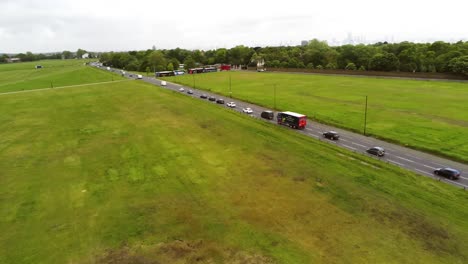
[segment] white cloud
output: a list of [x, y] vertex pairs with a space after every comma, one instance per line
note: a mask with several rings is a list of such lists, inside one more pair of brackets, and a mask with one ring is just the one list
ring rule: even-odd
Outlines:
[[343, 0], [321, 2], [301, 0], [279, 1], [248, 1], [244, 0], [228, 1], [211, 0], [199, 1], [165, 1], [143, 0], [126, 1], [120, 0], [107, 1], [89, 0], [0, 0], [0, 52], [23, 52], [28, 51], [39, 52], [84, 49], [96, 51], [148, 49], [154, 44], [159, 48], [168, 48], [207, 49], [223, 47], [230, 47], [241, 44], [252, 46], [259, 45], [299, 44], [301, 40], [316, 38], [328, 40], [346, 38], [349, 33], [376, 41], [391, 38], [397, 41], [410, 40], [451, 40], [468, 39], [468, 30], [466, 29], [465, 12], [468, 8], [468, 2], [460, 0], [433, 1], [405, 0], [382, 1], [360, 0], [351, 1]]

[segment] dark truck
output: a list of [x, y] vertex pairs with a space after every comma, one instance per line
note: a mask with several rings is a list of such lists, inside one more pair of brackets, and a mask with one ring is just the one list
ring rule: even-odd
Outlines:
[[278, 124], [288, 126], [297, 129], [304, 129], [306, 125], [307, 121], [307, 117], [305, 115], [293, 112], [292, 112], [286, 111], [288, 112], [279, 112], [277, 115], [277, 122]]

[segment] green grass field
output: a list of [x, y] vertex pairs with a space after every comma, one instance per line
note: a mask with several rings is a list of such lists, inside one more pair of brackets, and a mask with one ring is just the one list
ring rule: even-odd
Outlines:
[[191, 86], [216, 92], [226, 96], [230, 94], [229, 76], [231, 76], [231, 89], [233, 97], [274, 108], [275, 102], [274, 90], [276, 85], [276, 108], [280, 110], [288, 110], [307, 114], [311, 119], [363, 133], [364, 125], [365, 97], [368, 97], [367, 134], [404, 145], [449, 157], [468, 163], [468, 145], [465, 141], [468, 137], [468, 82], [452, 82], [356, 77], [319, 75], [243, 72], [222, 72], [216, 73], [167, 77], [168, 80]]
[[298, 134], [287, 129], [138, 81], [131, 81], [0, 96], [0, 263], [288, 263], [466, 263], [468, 259], [468, 193], [456, 188]]
[[[104, 82], [115, 80], [120, 80], [123, 78], [115, 74], [84, 65], [84, 63], [91, 60], [46, 60], [40, 61], [22, 63], [0, 64], [0, 93], [25, 90], [48, 88], [74, 85], [91, 83]], [[43, 69], [35, 69], [35, 65], [42, 65]]]

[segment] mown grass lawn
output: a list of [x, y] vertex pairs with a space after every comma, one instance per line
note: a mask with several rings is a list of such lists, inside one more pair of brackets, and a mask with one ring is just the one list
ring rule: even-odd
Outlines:
[[468, 144], [464, 144], [468, 136], [468, 82], [453, 82], [357, 77], [276, 73], [236, 72], [216, 73], [167, 77], [168, 80], [178, 82], [182, 84], [213, 91], [228, 96], [231, 90], [234, 97], [271, 107], [275, 107], [275, 86], [276, 88], [276, 108], [280, 110], [289, 110], [306, 114], [312, 119], [363, 133], [364, 125], [365, 99], [368, 95], [367, 134], [405, 145], [456, 159], [468, 163]]
[[[88, 60], [45, 60], [40, 61], [20, 63], [0, 64], [0, 93], [25, 90], [48, 88], [55, 87], [111, 81], [124, 79], [120, 76], [109, 72], [84, 65]], [[35, 65], [40, 65], [44, 67], [40, 69], [35, 69]]]
[[338, 148], [298, 134], [286, 128], [273, 125], [212, 104], [136, 81], [8, 95], [0, 96], [0, 263], [333, 263], [467, 263], [468, 254], [468, 192]]

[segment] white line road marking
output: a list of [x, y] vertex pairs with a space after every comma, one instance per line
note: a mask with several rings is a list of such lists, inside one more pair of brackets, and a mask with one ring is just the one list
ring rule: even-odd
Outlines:
[[353, 150], [356, 150], [356, 148], [343, 144], [342, 146], [346, 147]]
[[401, 166], [404, 166], [404, 164], [398, 162], [388, 159], [386, 159], [390, 162]]
[[394, 156], [397, 158], [410, 162], [414, 163], [415, 161], [408, 159], [398, 156]]
[[437, 169], [436, 168], [429, 166], [428, 166], [424, 164], [420, 164], [423, 166], [429, 168], [433, 170]]
[[307, 134], [309, 135], [316, 138], [321, 138], [319, 136], [311, 134]]
[[350, 142], [348, 140], [341, 138], [338, 140], [345, 142]]
[[417, 171], [424, 174], [431, 176], [433, 176], [433, 174], [426, 172], [418, 169], [414, 169]]
[[466, 185], [460, 184], [456, 182], [452, 181], [446, 181], [452, 183], [456, 185], [463, 186], [461, 187], [467, 188], [468, 186]]
[[363, 147], [365, 148], [366, 146], [358, 143], [352, 142], [350, 143], [358, 146]]

